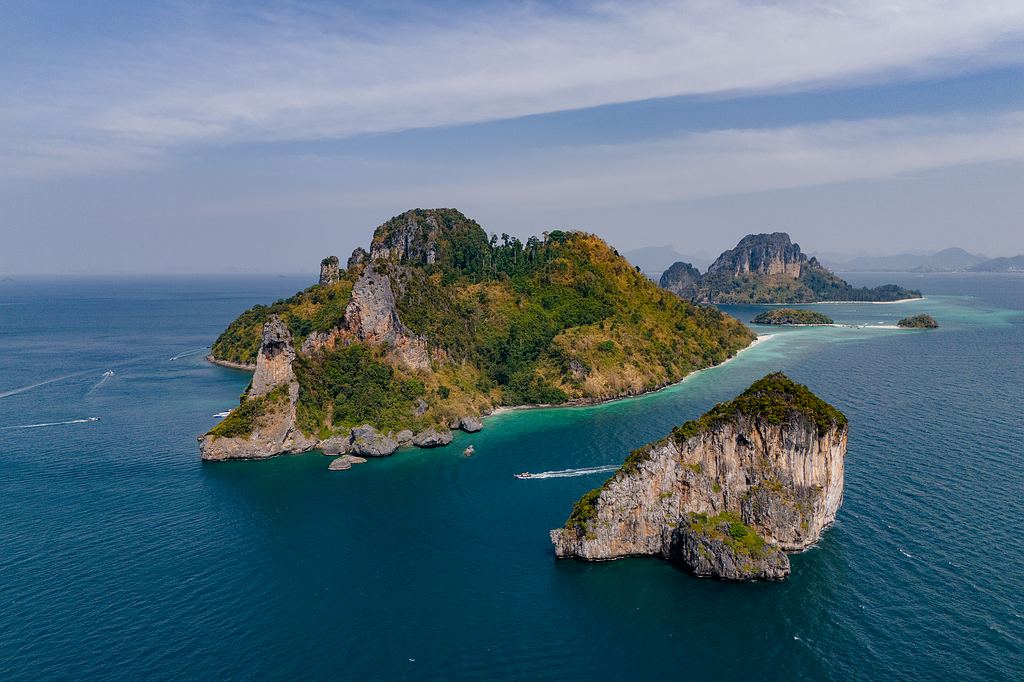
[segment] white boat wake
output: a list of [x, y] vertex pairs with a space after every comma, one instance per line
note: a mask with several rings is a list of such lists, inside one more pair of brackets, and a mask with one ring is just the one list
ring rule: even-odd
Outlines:
[[183, 352], [179, 354], [169, 358], [169, 361], [174, 361], [179, 359], [185, 357], [193, 355], [204, 352], [208, 349], [204, 346], [203, 348], [195, 349]]
[[0, 393], [0, 398], [4, 398], [34, 389], [35, 388], [67, 379], [92, 373], [94, 370], [85, 370], [87, 371], [78, 372], [57, 377]]
[[90, 394], [109, 380], [114, 374], [114, 370], [108, 370], [103, 373], [100, 380], [87, 391], [87, 395]]
[[0, 430], [26, 429], [48, 427], [53, 426], [95, 422], [100, 421], [100, 417], [90, 417], [88, 418], [78, 419], [58, 422], [23, 425], [0, 427]]
[[606, 465], [602, 466], [551, 471], [532, 474], [523, 478], [536, 479], [540, 479], [570, 477], [582, 476], [600, 473], [604, 473], [614, 471], [618, 469], [621, 465]]

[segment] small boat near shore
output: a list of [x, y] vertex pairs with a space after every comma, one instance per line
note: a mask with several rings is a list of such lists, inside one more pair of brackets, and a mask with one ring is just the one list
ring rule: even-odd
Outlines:
[[213, 417], [218, 418], [223, 418], [229, 415], [231, 411], [225, 411], [214, 414]]
[[468, 457], [472, 456], [475, 452], [475, 449], [473, 445], [470, 445], [464, 450], [463, 455], [464, 457]]

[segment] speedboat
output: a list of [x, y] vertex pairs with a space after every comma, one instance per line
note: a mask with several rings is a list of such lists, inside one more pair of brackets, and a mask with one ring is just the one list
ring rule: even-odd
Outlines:
[[470, 445], [464, 450], [463, 454], [466, 458], [467, 457], [474, 455], [475, 449], [473, 445]]
[[532, 474], [529, 472], [521, 472], [523, 473], [518, 473], [514, 475], [518, 479], [527, 479], [532, 478]]
[[218, 418], [222, 418], [227, 417], [230, 413], [230, 411], [225, 411], [214, 414], [213, 417]]
[[107, 371], [103, 373], [102, 377], [107, 378], [114, 376], [114, 371], [112, 370], [107, 370]]

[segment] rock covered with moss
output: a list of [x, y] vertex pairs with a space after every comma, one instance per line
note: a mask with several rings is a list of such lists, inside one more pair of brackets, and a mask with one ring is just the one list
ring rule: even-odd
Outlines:
[[818, 541], [823, 529], [832, 523], [842, 501], [844, 466], [848, 429], [847, 420], [838, 410], [781, 374], [771, 374], [751, 385], [742, 395], [675, 429], [670, 436], [635, 450], [611, 479], [579, 499], [564, 527], [550, 532], [557, 557], [601, 560], [640, 555], [656, 556], [680, 562], [696, 574], [729, 579], [781, 578], [790, 570], [782, 552], [802, 550]]
[[814, 311], [790, 308], [777, 308], [760, 313], [751, 321], [755, 324], [778, 325], [833, 325], [833, 320], [824, 314]]
[[676, 532], [672, 534], [668, 555], [669, 559], [687, 566], [695, 576], [735, 580], [761, 579], [765, 580], [782, 579], [790, 574], [790, 564], [786, 555], [778, 546], [767, 544], [756, 531], [744, 523], [734, 514], [725, 512], [711, 517], [703, 513], [691, 513], [681, 521]]
[[927, 314], [918, 314], [901, 319], [897, 324], [900, 328], [912, 328], [931, 329], [938, 328], [938, 323], [935, 318]]

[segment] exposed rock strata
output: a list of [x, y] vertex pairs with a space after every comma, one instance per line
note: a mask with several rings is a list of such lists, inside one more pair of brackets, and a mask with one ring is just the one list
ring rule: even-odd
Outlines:
[[[706, 415], [675, 430], [671, 436], [637, 450], [608, 482], [579, 501], [565, 527], [550, 532], [557, 557], [604, 560], [637, 555], [650, 555], [680, 561], [699, 574], [732, 579], [780, 576], [789, 566], [777, 558], [776, 552], [801, 550], [817, 542], [823, 529], [833, 522], [843, 496], [843, 478], [848, 429], [845, 416], [782, 375], [768, 375], [735, 400], [718, 406]], [[764, 545], [738, 558], [727, 556], [714, 531], [716, 518], [730, 519], [753, 532]], [[704, 525], [708, 537], [694, 536], [690, 514], [701, 514], [713, 519]], [[696, 561], [702, 550], [710, 555], [707, 561]]]

